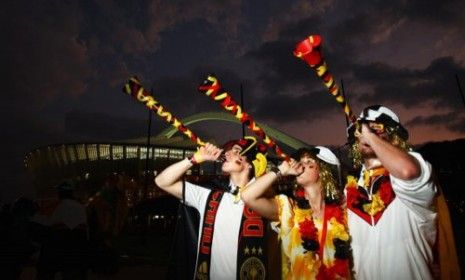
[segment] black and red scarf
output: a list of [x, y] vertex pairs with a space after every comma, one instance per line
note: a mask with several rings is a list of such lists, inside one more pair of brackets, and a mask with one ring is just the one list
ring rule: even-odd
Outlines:
[[[237, 266], [236, 279], [251, 279], [253, 273], [254, 279], [265, 279], [267, 270], [265, 265], [267, 262], [267, 253], [265, 236], [266, 228], [264, 219], [250, 208], [245, 205], [244, 206], [241, 222], [240, 233], [238, 237]], [[224, 195], [224, 191], [218, 190], [212, 190], [209, 195], [207, 200], [201, 232], [195, 279], [210, 279], [211, 249], [213, 238], [215, 221], [219, 206]]]

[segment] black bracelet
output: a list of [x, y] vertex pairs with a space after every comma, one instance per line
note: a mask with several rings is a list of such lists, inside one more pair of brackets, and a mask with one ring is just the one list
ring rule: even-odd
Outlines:
[[272, 167], [271, 167], [270, 171], [275, 173], [277, 175], [278, 179], [282, 177], [282, 173], [279, 169], [278, 167], [274, 166]]
[[194, 164], [193, 165], [198, 164], [198, 163], [195, 159], [194, 155], [192, 155], [186, 158], [192, 163], [190, 164]]

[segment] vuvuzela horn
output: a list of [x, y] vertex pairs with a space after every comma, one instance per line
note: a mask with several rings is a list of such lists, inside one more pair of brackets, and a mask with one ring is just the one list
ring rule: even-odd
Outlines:
[[199, 91], [205, 94], [218, 103], [227, 111], [234, 115], [241, 123], [246, 124], [249, 129], [261, 138], [267, 147], [273, 149], [278, 156], [286, 160], [289, 160], [289, 158], [275, 142], [258, 125], [250, 115], [243, 111], [241, 107], [234, 101], [230, 94], [225, 91], [222, 87], [217, 77], [213, 75], [209, 75], [199, 87]]
[[328, 70], [327, 64], [323, 58], [321, 50], [321, 36], [317, 35], [312, 35], [307, 38], [299, 43], [297, 45], [294, 51], [294, 55], [299, 58], [303, 60], [316, 72], [317, 76], [321, 78], [331, 94], [335, 97], [337, 102], [342, 106], [347, 119], [351, 123], [355, 122], [356, 118], [349, 106], [344, 97], [341, 93], [332, 75]]
[[123, 91], [128, 94], [132, 96], [142, 103], [148, 108], [154, 112], [160, 117], [167, 122], [176, 128], [185, 135], [192, 141], [198, 145], [202, 146], [206, 144], [196, 135], [192, 131], [186, 127], [172, 114], [168, 111], [157, 101], [152, 97], [148, 91], [143, 88], [140, 82], [136, 77], [131, 77], [128, 81], [124, 86]]

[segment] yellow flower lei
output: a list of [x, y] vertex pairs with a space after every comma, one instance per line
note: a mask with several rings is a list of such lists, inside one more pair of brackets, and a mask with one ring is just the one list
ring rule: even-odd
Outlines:
[[[363, 211], [372, 216], [376, 215], [378, 212], [383, 211], [385, 207], [385, 203], [384, 202], [381, 198], [379, 193], [372, 194], [372, 198], [371, 202], [370, 202], [363, 204]], [[357, 189], [358, 188], [358, 184], [354, 176], [347, 176], [347, 181], [346, 188], [353, 188]]]
[[[327, 234], [326, 238], [330, 237], [332, 240], [339, 239], [343, 241], [348, 241], [350, 237], [347, 226], [337, 221], [335, 217], [329, 217], [328, 221], [322, 221], [329, 223], [328, 228]], [[317, 257], [318, 253], [313, 251], [308, 251], [303, 258], [307, 260], [307, 268], [311, 271], [318, 271], [323, 263], [323, 260], [321, 260]], [[294, 209], [295, 219], [297, 225], [301, 222], [303, 222], [305, 218], [310, 218], [313, 222], [312, 211], [308, 209], [301, 209], [297, 208]], [[326, 267], [327, 269], [335, 264], [333, 259], [330, 265]], [[325, 239], [323, 246], [327, 245]], [[319, 274], [316, 272], [315, 276]]]
[[332, 217], [329, 221], [329, 222], [331, 226], [330, 234], [332, 235], [334, 239], [336, 238], [340, 239], [344, 241], [348, 241], [349, 239], [349, 235], [347, 229], [347, 227], [337, 221], [336, 218]]
[[382, 211], [385, 207], [384, 201], [383, 201], [378, 193], [372, 195], [372, 199], [371, 203], [367, 203], [363, 205], [363, 210], [367, 213], [372, 216], [376, 215], [378, 212]]
[[347, 175], [347, 182], [346, 187], [349, 188], [357, 188], [358, 186], [357, 182], [354, 176], [349, 175], [348, 177]]

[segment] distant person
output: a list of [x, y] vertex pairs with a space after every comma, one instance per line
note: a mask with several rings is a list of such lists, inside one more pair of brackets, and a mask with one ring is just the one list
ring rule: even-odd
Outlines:
[[37, 279], [54, 279], [56, 274], [60, 273], [63, 279], [87, 279], [87, 273], [88, 246], [87, 237], [87, 219], [85, 206], [74, 198], [74, 185], [68, 182], [64, 182], [56, 187], [58, 194], [59, 202], [52, 214], [41, 221], [42, 224], [48, 227], [43, 241], [37, 269]]
[[[263, 154], [264, 147], [258, 145], [256, 140], [253, 136], [228, 142], [221, 149], [209, 143], [199, 149], [192, 157], [184, 159], [166, 168], [155, 179], [155, 183], [164, 190], [180, 199], [183, 197], [183, 184], [185, 184], [185, 202], [199, 211], [200, 215], [200, 221], [197, 262], [194, 279], [264, 279], [271, 276], [266, 274], [268, 268], [266, 263], [267, 249], [265, 238], [266, 225], [261, 217], [255, 212], [244, 204], [239, 193], [266, 170], [266, 159]], [[182, 177], [191, 167], [202, 162], [215, 161], [219, 159], [224, 150], [225, 160], [222, 164], [222, 171], [228, 175], [229, 185], [226, 192], [219, 185], [214, 188], [208, 188], [184, 181]]]
[[30, 221], [34, 214], [37, 212], [38, 208], [37, 204], [30, 199], [23, 197], [21, 197], [12, 204], [14, 205], [3, 205], [0, 214], [0, 275], [2, 279], [19, 279], [23, 269], [28, 263], [32, 263], [32, 256], [38, 249], [32, 241], [32, 225]]
[[[274, 222], [279, 230], [279, 236], [282, 242], [282, 251], [285, 258], [283, 262], [283, 279], [351, 279], [349, 260], [350, 256], [350, 239], [342, 203], [343, 197], [339, 187], [339, 160], [327, 147], [317, 146], [313, 149], [303, 148], [297, 151], [290, 162], [285, 161], [276, 168], [258, 179], [242, 192], [242, 198], [248, 205], [264, 217]], [[294, 176], [297, 186], [292, 196], [281, 194], [271, 198], [267, 193], [280, 176]]]
[[118, 253], [114, 247], [114, 240], [120, 233], [125, 224], [128, 211], [127, 199], [124, 192], [121, 188], [121, 179], [115, 174], [111, 174], [106, 177], [103, 186], [100, 191], [95, 194], [90, 200], [87, 206], [88, 219], [89, 223], [89, 235], [90, 243], [93, 253], [91, 262], [93, 271], [98, 273], [107, 274], [115, 274], [118, 270]]
[[105, 242], [111, 243], [113, 238], [118, 235], [124, 226], [128, 211], [127, 198], [122, 187], [122, 177], [112, 173], [111, 175], [107, 176], [105, 180], [102, 188], [97, 194], [92, 197], [92, 200], [89, 204], [89, 208], [93, 207], [96, 208], [101, 234], [104, 235]]
[[437, 214], [433, 204], [437, 189], [432, 179], [432, 167], [420, 154], [411, 150], [408, 143], [408, 132], [401, 124], [397, 115], [385, 106], [373, 105], [364, 109], [355, 123], [349, 127], [348, 134], [352, 158], [355, 165], [361, 168], [359, 179], [349, 177], [346, 187], [349, 229], [352, 239], [355, 279], [432, 279], [433, 249], [437, 234], [436, 219]]

